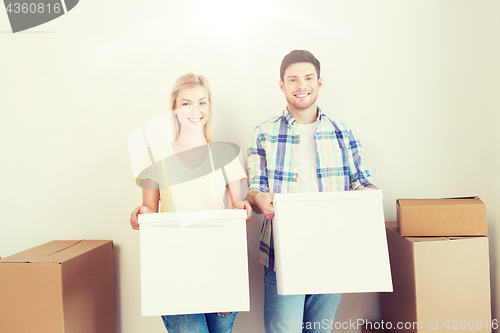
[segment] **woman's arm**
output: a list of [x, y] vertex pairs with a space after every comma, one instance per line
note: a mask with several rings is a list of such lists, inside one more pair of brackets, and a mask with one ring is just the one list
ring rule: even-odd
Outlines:
[[246, 200], [242, 200], [241, 189], [241, 184], [240, 180], [236, 180], [231, 182], [227, 185], [228, 191], [228, 196], [232, 196], [228, 200], [228, 209], [245, 209], [247, 213], [246, 223], [248, 223], [252, 216], [252, 209], [249, 202]]
[[146, 213], [157, 213], [159, 204], [159, 187], [157, 183], [149, 179], [142, 181], [143, 188], [142, 189], [142, 198], [143, 196], [142, 206], [138, 206], [131, 214], [130, 223], [134, 230], [139, 230], [138, 215]]

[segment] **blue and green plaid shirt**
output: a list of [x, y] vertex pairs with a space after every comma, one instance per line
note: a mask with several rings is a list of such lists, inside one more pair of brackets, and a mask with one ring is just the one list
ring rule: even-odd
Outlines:
[[[251, 138], [248, 150], [249, 185], [249, 191], [255, 191], [277, 193], [296, 193], [298, 189], [299, 144], [300, 139], [295, 118], [285, 109], [282, 115], [272, 118], [256, 127]], [[373, 184], [368, 171], [362, 164], [361, 151], [361, 145], [352, 132], [341, 123], [336, 123], [323, 114], [318, 106], [318, 127], [314, 136], [316, 159], [316, 172], [320, 192], [357, 190]], [[259, 260], [268, 268], [274, 271], [274, 250], [272, 228], [272, 219], [265, 218], [261, 233]]]

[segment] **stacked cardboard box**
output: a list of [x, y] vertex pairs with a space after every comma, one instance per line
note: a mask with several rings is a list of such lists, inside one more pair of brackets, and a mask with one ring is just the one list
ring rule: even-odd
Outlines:
[[486, 211], [484, 203], [477, 197], [465, 197], [463, 198], [437, 199], [398, 199], [396, 203], [397, 211], [398, 227], [401, 235], [405, 237], [410, 236], [487, 236]]
[[394, 293], [381, 293], [381, 302], [382, 318], [391, 332], [437, 332], [455, 330], [469, 330], [490, 332], [495, 323], [491, 321], [488, 238], [486, 236], [486, 214], [484, 204], [479, 198], [462, 198], [458, 199], [412, 200], [397, 200], [398, 222], [387, 222], [386, 226]]
[[112, 241], [78, 240], [74, 241], [53, 241], [0, 260], [0, 332], [33, 333], [115, 333], [113, 246]]

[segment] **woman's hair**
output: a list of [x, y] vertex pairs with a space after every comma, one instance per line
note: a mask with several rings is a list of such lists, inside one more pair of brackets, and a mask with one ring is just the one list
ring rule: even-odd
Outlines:
[[[191, 73], [187, 73], [179, 77], [175, 82], [172, 88], [170, 99], [170, 110], [173, 111], [175, 107], [176, 101], [180, 90], [186, 88], [193, 88], [199, 86], [203, 87], [206, 91], [208, 96], [209, 104], [209, 117], [207, 122], [204, 127], [204, 134], [208, 141], [212, 141], [214, 122], [214, 115], [212, 105], [210, 85], [208, 81], [204, 76]], [[174, 124], [175, 122], [177, 129], [177, 138], [180, 132], [180, 123], [176, 117], [175, 118]]]

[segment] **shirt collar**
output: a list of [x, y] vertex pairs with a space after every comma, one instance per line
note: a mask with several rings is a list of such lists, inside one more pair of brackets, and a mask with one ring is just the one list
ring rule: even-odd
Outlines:
[[[292, 128], [296, 122], [296, 120], [288, 111], [286, 107], [283, 111], [283, 116], [286, 123], [289, 128]], [[320, 108], [318, 106], [317, 109], [317, 121], [320, 122], [321, 122], [323, 116]]]

